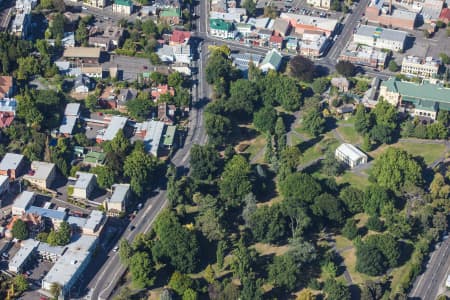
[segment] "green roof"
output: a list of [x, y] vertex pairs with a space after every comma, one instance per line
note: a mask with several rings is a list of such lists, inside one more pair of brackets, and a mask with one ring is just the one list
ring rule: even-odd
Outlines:
[[432, 84], [425, 80], [421, 85], [416, 83], [401, 81], [394, 78], [390, 78], [389, 80], [383, 82], [382, 85], [387, 87], [388, 91], [392, 92], [396, 92], [400, 94], [402, 98], [402, 101], [410, 102], [423, 108], [436, 109], [436, 102], [440, 109], [446, 110], [450, 110], [450, 88], [445, 88], [440, 85], [436, 84]]
[[132, 1], [128, 0], [114, 0], [114, 4], [123, 6], [127, 6], [131, 7], [132, 5]]
[[160, 16], [163, 17], [179, 17], [181, 16], [181, 12], [179, 8], [168, 8], [161, 11]]
[[87, 153], [84, 159], [85, 162], [90, 163], [98, 163], [102, 164], [104, 161], [106, 156], [105, 153], [101, 152], [92, 151], [92, 152]]
[[215, 30], [230, 31], [233, 29], [233, 24], [225, 21], [221, 19], [210, 19], [210, 28]]
[[166, 130], [165, 136], [163, 144], [166, 146], [171, 146], [173, 145], [176, 131], [176, 126], [168, 126]]
[[281, 64], [282, 60], [282, 56], [279, 52], [275, 50], [272, 50], [268, 52], [261, 64], [263, 65], [268, 63], [275, 67], [276, 70], [278, 70]]

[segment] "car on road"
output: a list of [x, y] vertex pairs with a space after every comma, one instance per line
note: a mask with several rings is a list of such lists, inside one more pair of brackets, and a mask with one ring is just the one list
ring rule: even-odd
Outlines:
[[138, 203], [137, 208], [139, 211], [142, 207], [142, 203]]
[[132, 225], [129, 230], [132, 231], [136, 228], [134, 227], [136, 226]]
[[113, 252], [117, 252], [119, 250], [119, 246], [115, 246], [113, 249]]

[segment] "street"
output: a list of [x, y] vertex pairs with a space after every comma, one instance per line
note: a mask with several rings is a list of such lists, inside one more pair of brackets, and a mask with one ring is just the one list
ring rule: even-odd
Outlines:
[[438, 249], [431, 253], [425, 272], [416, 279], [409, 295], [409, 298], [417, 300], [421, 299], [424, 300], [432, 300], [436, 299], [438, 295], [446, 290], [445, 285], [446, 278], [450, 271], [450, 261], [449, 257], [450, 251], [450, 240], [446, 238]]

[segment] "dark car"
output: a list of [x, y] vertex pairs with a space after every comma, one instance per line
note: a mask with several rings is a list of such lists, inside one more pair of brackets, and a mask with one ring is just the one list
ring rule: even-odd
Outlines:
[[136, 228], [135, 227], [134, 225], [132, 226], [131, 226], [129, 230], [132, 231]]

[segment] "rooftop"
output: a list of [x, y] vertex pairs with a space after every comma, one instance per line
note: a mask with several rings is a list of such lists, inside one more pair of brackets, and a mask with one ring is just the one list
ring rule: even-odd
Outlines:
[[210, 28], [215, 30], [230, 31], [233, 29], [233, 24], [228, 22], [226, 22], [220, 19], [211, 19], [209, 20]]
[[67, 247], [63, 246], [52, 246], [46, 243], [41, 242], [38, 246], [37, 249], [38, 252], [42, 253], [46, 253], [53, 254], [59, 256], [63, 255], [63, 254]]
[[367, 25], [363, 25], [358, 28], [356, 33], [354, 34], [357, 35], [371, 37], [375, 39], [381, 39], [401, 42], [405, 41], [405, 40], [407, 36], [407, 32], [398, 30], [386, 29], [387, 28], [378, 27]]
[[115, 184], [111, 187], [113, 188], [113, 193], [109, 200], [109, 202], [116, 203], [122, 203], [126, 197], [127, 194], [130, 189], [130, 185], [128, 184]]
[[1, 162], [0, 163], [0, 170], [14, 170], [17, 168], [24, 158], [24, 156], [20, 154], [12, 153], [6, 153]]
[[66, 106], [64, 114], [67, 116], [78, 116], [80, 109], [80, 103], [68, 103]]
[[83, 225], [83, 229], [87, 229], [89, 230], [96, 231], [98, 226], [100, 225], [104, 218], [104, 213], [101, 211], [97, 210], [93, 210], [86, 220], [86, 222], [84, 226]]
[[55, 169], [55, 164], [53, 163], [44, 162], [40, 161], [33, 161], [31, 164], [31, 168], [34, 172], [34, 174], [32, 175], [25, 175], [26, 178], [28, 178], [40, 180], [46, 180], [54, 169]]
[[164, 140], [163, 144], [166, 146], [171, 146], [173, 145], [176, 131], [176, 126], [167, 126], [167, 128], [164, 136]]
[[160, 14], [160, 17], [179, 17], [181, 16], [181, 12], [179, 8], [166, 8], [162, 10]]
[[61, 124], [59, 128], [59, 132], [63, 134], [69, 134], [69, 135], [73, 133], [74, 128], [76, 124], [77, 118], [76, 116], [64, 116]]
[[91, 151], [85, 155], [84, 161], [90, 163], [98, 163], [102, 164], [104, 161], [106, 157], [106, 154], [102, 152]]
[[25, 209], [31, 204], [34, 198], [34, 192], [24, 191], [16, 197], [13, 204], [13, 207]]
[[38, 215], [42, 217], [46, 217], [52, 219], [61, 220], [61, 221], [65, 220], [67, 215], [65, 211], [61, 211], [52, 209], [48, 209], [34, 206], [31, 206], [26, 212], [30, 214]]
[[101, 50], [100, 48], [90, 47], [70, 47], [66, 49], [65, 50], [63, 55], [64, 57], [81, 58], [100, 58]]
[[[17, 106], [17, 102], [15, 99], [11, 98], [2, 98], [4, 99], [0, 100], [0, 112], [11, 112], [15, 113]], [[1, 93], [0, 91], [0, 95], [1, 97]]]
[[80, 171], [76, 172], [77, 179], [74, 185], [74, 188], [82, 189], [86, 189], [92, 180], [94, 179], [95, 175], [91, 173], [83, 172], [78, 172]]
[[362, 157], [367, 157], [367, 155], [363, 152], [354, 146], [354, 145], [346, 143], [343, 143], [335, 150], [338, 151], [345, 154], [345, 155], [349, 157], [350, 160], [355, 161], [361, 158]]
[[336, 27], [338, 20], [330, 18], [322, 18], [318, 17], [291, 13], [282, 13], [280, 16], [281, 19], [285, 19], [290, 21], [292, 26], [301, 25], [307, 25], [323, 30], [332, 32]]
[[184, 43], [189, 40], [191, 35], [189, 31], [174, 30], [170, 38], [170, 41], [174, 43]]
[[109, 124], [104, 133], [100, 138], [104, 141], [109, 141], [113, 139], [115, 137], [119, 130], [124, 129], [125, 126], [128, 120], [128, 118], [119, 116], [113, 116]]
[[12, 258], [9, 263], [9, 268], [18, 269], [22, 266], [27, 259], [38, 246], [40, 241], [36, 241], [32, 239], [28, 239], [21, 242], [21, 246], [17, 253]]
[[5, 175], [0, 175], [0, 186], [2, 186], [5, 182], [9, 181], [9, 177]]
[[85, 226], [86, 222], [87, 219], [82, 217], [72, 216], [68, 216], [67, 221], [69, 225], [78, 227], [79, 228], [83, 228]]
[[433, 59], [433, 57], [428, 57], [422, 58], [424, 57], [410, 56], [405, 56], [402, 61], [402, 65], [410, 63], [417, 64], [432, 66], [437, 67], [440, 65], [440, 61], [436, 59]]
[[261, 63], [261, 65], [268, 64], [270, 64], [276, 68], [274, 69], [278, 69], [280, 66], [282, 61], [282, 57], [281, 53], [274, 49], [271, 49], [266, 55], [264, 59]]
[[116, 5], [125, 6], [131, 7], [133, 5], [132, 1], [128, 0], [114, 0], [114, 4]]
[[141, 125], [141, 130], [146, 132], [143, 140], [144, 140], [146, 150], [155, 156], [157, 156], [159, 145], [160, 145], [163, 132], [165, 124], [164, 123], [159, 121], [152, 120], [150, 121], [146, 121], [142, 123], [140, 123]]

